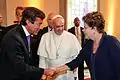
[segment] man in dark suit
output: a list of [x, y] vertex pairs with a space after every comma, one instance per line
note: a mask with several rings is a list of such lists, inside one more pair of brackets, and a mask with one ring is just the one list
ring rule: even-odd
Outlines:
[[53, 13], [49, 13], [47, 19], [48, 26], [44, 27], [42, 31], [42, 35], [47, 32], [51, 31], [52, 29], [52, 23], [53, 25], [52, 18], [57, 14]]
[[[33, 33], [30, 38], [31, 40], [30, 41], [31, 53], [32, 51], [31, 55], [32, 55], [31, 61], [31, 65], [36, 66], [38, 66], [39, 62], [39, 58], [37, 54], [37, 51], [38, 47], [41, 37], [42, 33], [41, 35], [41, 28], [40, 31], [38, 33], [33, 35]], [[16, 21], [15, 19], [14, 24], [7, 27], [6, 28], [7, 33], [8, 31], [14, 28], [18, 25], [19, 25], [22, 18], [22, 12], [24, 11], [25, 7], [19, 6], [17, 8], [16, 6], [15, 13]]]
[[[83, 47], [85, 40], [85, 36], [82, 30], [84, 29], [81, 27], [80, 26], [80, 21], [78, 17], [77, 16], [74, 20], [74, 27], [73, 27], [69, 29], [68, 28], [68, 32], [69, 32], [75, 35], [80, 43], [82, 47]], [[83, 64], [78, 67], [78, 76], [79, 80], [84, 80], [84, 61]], [[78, 29], [78, 34], [77, 32]], [[80, 37], [77, 37], [78, 36]]]
[[77, 27], [79, 30], [80, 36], [81, 38], [80, 37], [81, 41], [81, 46], [83, 46], [85, 40], [85, 36], [82, 30], [84, 29], [81, 27], [80, 26], [80, 21], [78, 17], [77, 16], [74, 20], [74, 26], [72, 28], [68, 29], [68, 33], [69, 32], [73, 34], [77, 37]]
[[18, 25], [13, 29], [8, 32], [4, 38], [4, 39], [1, 44], [2, 45], [0, 57], [0, 80], [40, 80], [43, 75], [43, 74], [48, 75], [52, 75], [54, 72], [54, 70], [48, 69], [44, 69], [32, 66], [31, 63], [31, 58], [30, 41], [30, 34], [35, 34], [39, 32], [40, 26], [42, 24], [44, 17], [45, 19], [45, 14], [40, 10], [34, 7], [28, 7], [23, 11], [22, 15], [22, 19], [20, 23], [20, 25]]

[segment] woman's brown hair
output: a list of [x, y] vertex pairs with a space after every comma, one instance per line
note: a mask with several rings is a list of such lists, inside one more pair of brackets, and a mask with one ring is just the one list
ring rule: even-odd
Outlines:
[[102, 14], [103, 13], [101, 13], [97, 11], [95, 12], [91, 12], [85, 15], [82, 19], [85, 23], [87, 23], [88, 26], [93, 28], [96, 27], [96, 28], [99, 33], [103, 33], [104, 32], [105, 22], [104, 18]]

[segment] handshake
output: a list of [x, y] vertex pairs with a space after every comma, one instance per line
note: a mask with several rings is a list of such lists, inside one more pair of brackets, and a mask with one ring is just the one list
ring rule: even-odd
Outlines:
[[68, 66], [64, 65], [59, 67], [53, 68], [48, 68], [44, 69], [44, 74], [40, 80], [54, 80], [60, 75], [67, 73], [68, 68], [69, 70]]

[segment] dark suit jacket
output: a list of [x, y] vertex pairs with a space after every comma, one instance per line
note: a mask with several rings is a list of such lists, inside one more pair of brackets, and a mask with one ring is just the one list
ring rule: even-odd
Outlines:
[[47, 32], [48, 32], [48, 27], [43, 28], [42, 31], [41, 29], [37, 35], [35, 35], [31, 36], [31, 49], [32, 57], [32, 61], [31, 61], [33, 66], [39, 66], [39, 56], [37, 54], [38, 47], [42, 36], [44, 34]]
[[0, 45], [1, 43], [1, 42], [6, 33], [17, 25], [18, 24], [13, 24], [15, 25], [11, 25], [7, 27], [1, 26], [0, 27]]
[[14, 24], [12, 25], [11, 25], [7, 27], [6, 28], [6, 32], [7, 32], [14, 28], [18, 25], [20, 24]]
[[[95, 54], [95, 74], [96, 80], [120, 80], [120, 63], [119, 65], [120, 61], [120, 43], [115, 37], [107, 35], [103, 35], [102, 39], [100, 40], [100, 44], [98, 49], [97, 50]], [[80, 53], [77, 57], [77, 58], [72, 61], [70, 61], [72, 62], [65, 64], [69, 66], [72, 71], [75, 67], [76, 67], [82, 64], [80, 63], [84, 60], [85, 60], [88, 67], [91, 73], [91, 56], [92, 52], [93, 42], [92, 40], [88, 40], [85, 44], [85, 45], [82, 49]], [[92, 76], [92, 73], [91, 74]]]
[[1, 42], [3, 38], [6, 33], [6, 27], [2, 26], [0, 26], [0, 52], [1, 50]]
[[5, 34], [4, 35], [4, 31], [5, 27], [1, 26], [0, 27], [0, 44]]
[[38, 47], [41, 39], [42, 34], [41, 29], [37, 35], [31, 35], [31, 41], [30, 39], [31, 43], [31, 49], [32, 57], [32, 61], [31, 61], [33, 66], [34, 66], [38, 67], [39, 65], [39, 56], [37, 54]]
[[13, 29], [7, 33], [3, 40], [1, 44], [2, 45], [0, 57], [0, 80], [40, 80], [41, 77], [44, 71], [44, 69], [39, 68], [32, 66], [31, 65], [31, 55], [28, 50], [28, 45], [26, 36], [21, 26], [19, 25], [17, 26]]
[[[31, 56], [32, 54], [31, 61], [31, 65], [38, 67], [39, 63], [39, 56], [37, 55], [37, 51], [41, 37], [42, 36], [41, 29], [37, 35], [32, 35], [30, 39], [30, 44], [31, 42], [30, 46], [31, 44]], [[14, 24], [12, 25], [11, 25], [7, 27], [6, 26], [6, 30], [7, 32], [14, 28], [18, 25], [20, 24]]]
[[47, 26], [43, 28], [42, 31], [42, 35], [48, 32], [48, 26]]
[[[84, 80], [84, 62], [83, 60], [82, 65], [81, 64], [78, 68], [78, 76], [79, 80]], [[85, 36], [82, 30], [84, 29], [81, 27], [80, 26], [81, 35], [82, 33], [81, 38], [81, 42], [82, 42], [81, 46], [83, 47], [83, 46], [85, 42]], [[69, 32], [75, 35], [75, 27], [71, 27], [73, 28], [68, 29], [68, 33]]]
[[[83, 46], [85, 41], [85, 36], [82, 30], [84, 29], [81, 27], [80, 26], [81, 36], [81, 42], [82, 42], [81, 46]], [[75, 35], [75, 27], [71, 27], [73, 28], [68, 29], [68, 33], [69, 32]]]

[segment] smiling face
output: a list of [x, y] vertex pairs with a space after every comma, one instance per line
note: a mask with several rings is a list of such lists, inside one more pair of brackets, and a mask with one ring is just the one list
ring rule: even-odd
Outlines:
[[54, 31], [57, 35], [61, 35], [63, 33], [64, 29], [64, 19], [60, 17], [56, 18], [53, 20], [53, 27]]

